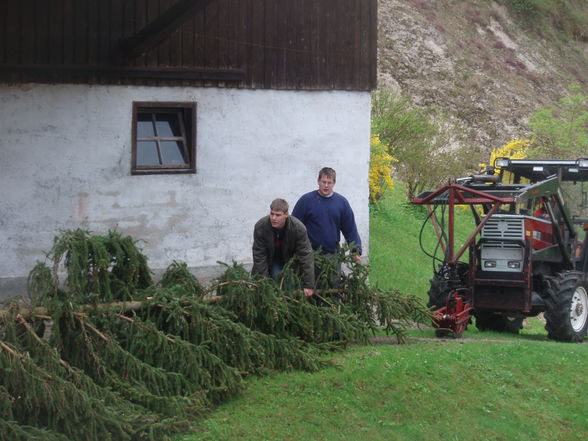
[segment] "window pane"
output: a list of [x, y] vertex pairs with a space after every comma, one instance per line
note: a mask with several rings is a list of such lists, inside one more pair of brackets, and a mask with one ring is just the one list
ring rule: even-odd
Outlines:
[[160, 165], [159, 159], [157, 151], [157, 146], [156, 142], [152, 141], [141, 141], [137, 143], [137, 166], [147, 166]]
[[154, 137], [154, 133], [152, 119], [152, 115], [149, 113], [138, 113], [137, 130], [137, 138]]
[[163, 160], [164, 165], [188, 164], [188, 159], [184, 155], [183, 143], [180, 141], [164, 141], [160, 143]]
[[181, 137], [181, 132], [179, 122], [179, 115], [176, 113], [157, 113], [156, 117], [157, 137]]
[[[135, 159], [131, 173], [136, 174], [179, 173], [194, 173], [195, 167], [195, 140], [192, 135], [195, 131], [195, 105], [191, 103], [165, 103], [149, 102], [141, 103], [135, 102], [133, 106], [135, 123], [134, 130], [133, 158]], [[186, 127], [187, 122], [190, 126]]]

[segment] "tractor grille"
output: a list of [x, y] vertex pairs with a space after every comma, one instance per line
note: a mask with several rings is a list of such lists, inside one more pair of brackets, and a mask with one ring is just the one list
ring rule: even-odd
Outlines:
[[490, 243], [497, 245], [502, 243], [502, 247], [518, 247], [519, 245], [511, 243], [507, 243], [501, 242], [506, 239], [515, 240], [524, 240], [524, 218], [519, 216], [495, 215], [484, 225], [480, 236], [485, 239]]
[[524, 223], [524, 217], [520, 216], [506, 215], [494, 215], [484, 226], [481, 233], [482, 240], [484, 240], [480, 248], [480, 269], [485, 272], [502, 272], [519, 273], [523, 271], [524, 257], [524, 246], [523, 246], [525, 234]]

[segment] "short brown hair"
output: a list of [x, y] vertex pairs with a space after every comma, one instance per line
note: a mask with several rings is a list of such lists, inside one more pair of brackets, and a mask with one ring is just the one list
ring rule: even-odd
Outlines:
[[326, 177], [330, 178], [336, 181], [336, 171], [333, 169], [329, 167], [323, 167], [319, 172], [318, 179], [320, 180], [323, 176]]
[[273, 211], [280, 211], [288, 214], [289, 206], [286, 200], [279, 198], [277, 198], [272, 201], [270, 205], [270, 210]]

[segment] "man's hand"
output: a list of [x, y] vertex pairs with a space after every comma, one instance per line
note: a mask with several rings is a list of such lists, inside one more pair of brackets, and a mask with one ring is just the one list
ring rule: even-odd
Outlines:
[[315, 291], [311, 288], [305, 288], [303, 289], [304, 293], [304, 295], [307, 299], [308, 298], [312, 296], [313, 296], [314, 292]]

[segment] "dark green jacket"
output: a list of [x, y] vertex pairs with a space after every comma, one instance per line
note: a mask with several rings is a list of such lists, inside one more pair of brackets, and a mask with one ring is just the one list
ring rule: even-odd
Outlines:
[[[315, 280], [314, 267], [314, 257], [312, 248], [308, 238], [306, 229], [303, 223], [293, 216], [289, 216], [286, 221], [284, 238], [282, 243], [283, 261], [287, 262], [294, 257], [297, 261], [301, 269], [304, 288], [313, 288]], [[269, 277], [269, 269], [274, 258], [274, 236], [270, 221], [269, 216], [265, 216], [256, 223], [254, 229], [254, 240], [252, 249], [253, 253], [253, 263], [252, 274], [265, 277]]]

